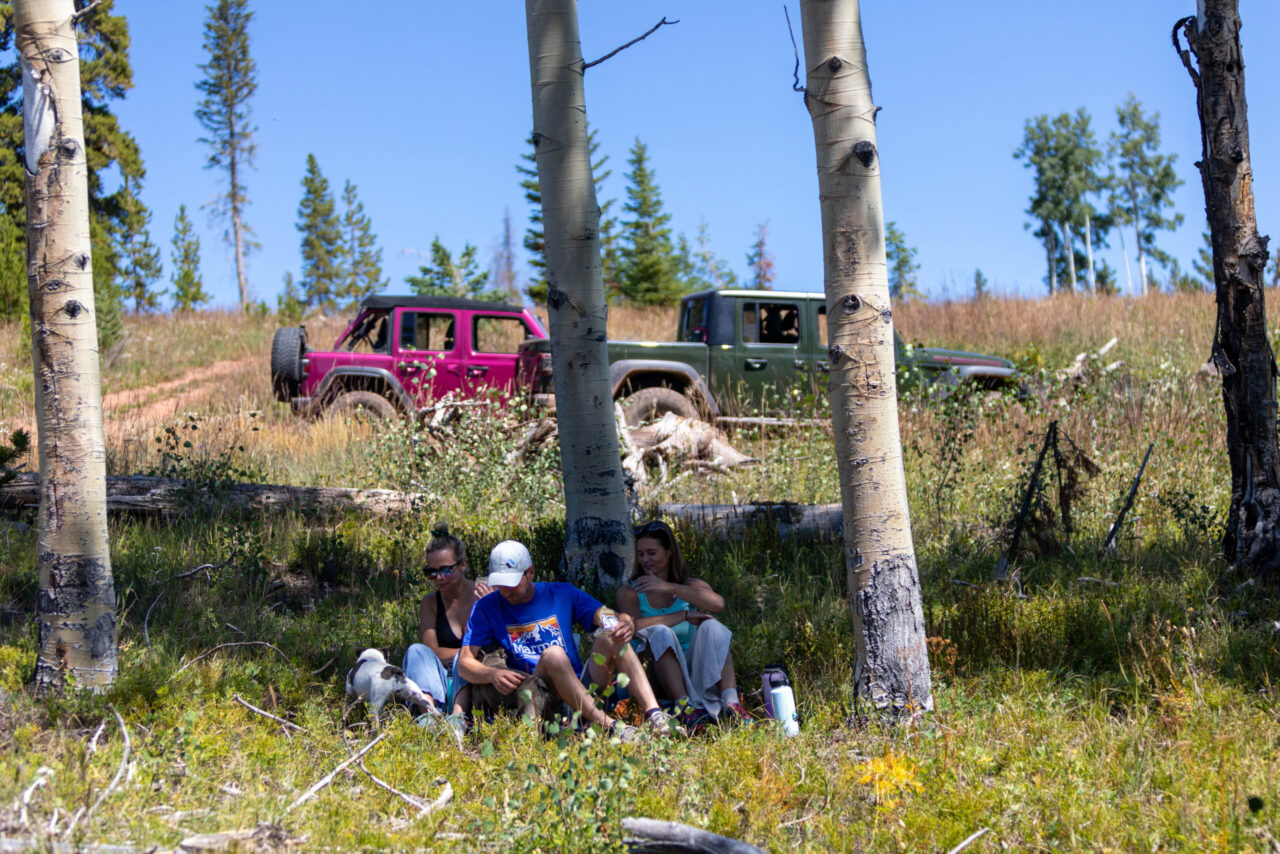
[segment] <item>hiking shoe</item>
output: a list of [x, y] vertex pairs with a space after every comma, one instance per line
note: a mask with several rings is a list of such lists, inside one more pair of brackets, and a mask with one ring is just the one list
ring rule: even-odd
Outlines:
[[696, 736], [705, 730], [707, 726], [716, 720], [702, 708], [688, 707], [680, 715], [681, 724], [686, 730], [690, 736]]
[[639, 741], [642, 735], [641, 731], [636, 727], [625, 723], [621, 721], [615, 721], [611, 734], [623, 743], [633, 743]]
[[652, 709], [646, 717], [646, 724], [650, 729], [663, 736], [675, 734], [680, 737], [689, 737], [686, 728], [679, 723], [674, 716], [660, 709]]

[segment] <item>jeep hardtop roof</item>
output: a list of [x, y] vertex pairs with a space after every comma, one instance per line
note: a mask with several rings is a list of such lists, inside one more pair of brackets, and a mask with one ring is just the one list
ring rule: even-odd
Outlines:
[[457, 297], [409, 295], [375, 295], [364, 298], [360, 304], [360, 309], [390, 309], [400, 306], [419, 308], [440, 308], [465, 309], [483, 311], [501, 311], [519, 313], [525, 310], [523, 306]]
[[768, 289], [709, 289], [685, 295], [684, 299], [701, 298], [713, 295], [762, 299], [776, 298], [781, 299], [825, 299], [825, 293], [821, 292], [795, 291]]

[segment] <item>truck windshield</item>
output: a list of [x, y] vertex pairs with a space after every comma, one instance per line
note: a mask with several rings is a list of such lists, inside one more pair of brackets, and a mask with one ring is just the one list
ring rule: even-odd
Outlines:
[[680, 340], [688, 342], [707, 342], [707, 307], [708, 301], [704, 298], [687, 300], [684, 304], [680, 325]]

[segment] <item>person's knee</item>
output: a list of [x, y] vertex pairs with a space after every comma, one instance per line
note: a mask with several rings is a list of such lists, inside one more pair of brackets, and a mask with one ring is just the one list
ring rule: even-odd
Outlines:
[[651, 645], [658, 645], [664, 642], [668, 648], [677, 644], [678, 640], [672, 627], [662, 624], [658, 624], [649, 628]]
[[732, 631], [722, 623], [713, 618], [709, 618], [700, 625], [698, 631], [707, 635], [711, 638], [729, 640], [732, 636]]
[[538, 667], [544, 670], [555, 670], [572, 669], [571, 662], [566, 651], [561, 646], [552, 646], [543, 651], [539, 659], [539, 663]]

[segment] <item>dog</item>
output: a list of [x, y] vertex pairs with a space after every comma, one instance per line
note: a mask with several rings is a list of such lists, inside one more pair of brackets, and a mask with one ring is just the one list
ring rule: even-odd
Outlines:
[[347, 696], [352, 698], [352, 706], [361, 701], [367, 702], [372, 711], [376, 728], [380, 726], [380, 712], [387, 701], [394, 697], [431, 713], [440, 714], [431, 697], [398, 667], [387, 663], [385, 657], [379, 650], [370, 648], [361, 652], [355, 664], [346, 677], [345, 687]]
[[[517, 710], [519, 715], [536, 721], [553, 720], [559, 704], [543, 677], [524, 674], [521, 682], [514, 692], [506, 695], [501, 694], [492, 684], [472, 684], [472, 707], [491, 714], [500, 710]], [[485, 666], [498, 669], [509, 669], [504, 649], [499, 648], [486, 654], [481, 661]]]

